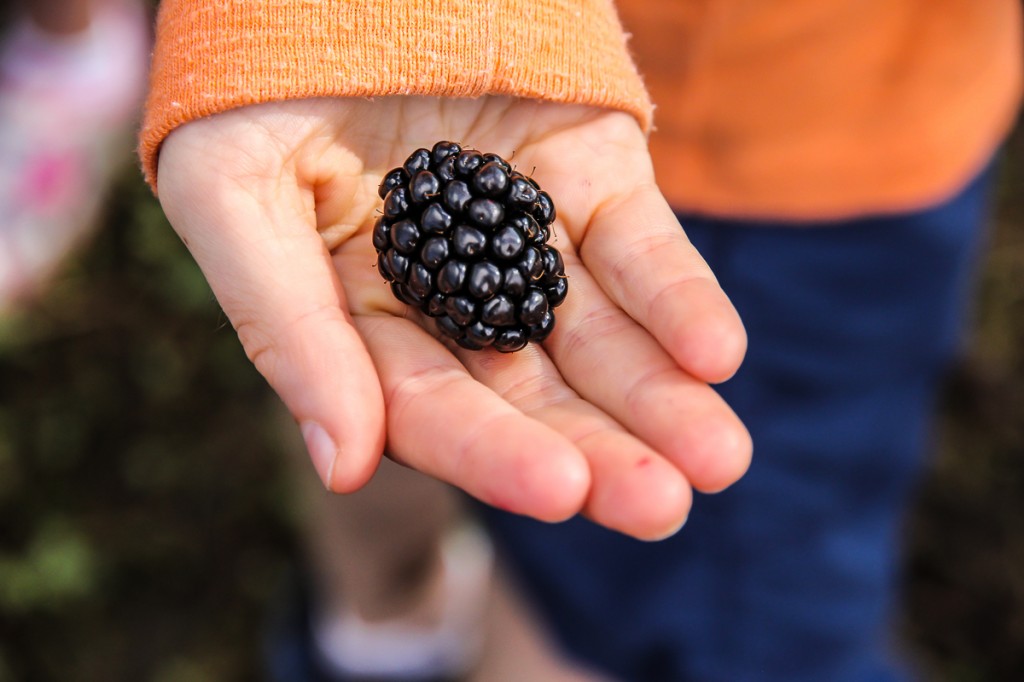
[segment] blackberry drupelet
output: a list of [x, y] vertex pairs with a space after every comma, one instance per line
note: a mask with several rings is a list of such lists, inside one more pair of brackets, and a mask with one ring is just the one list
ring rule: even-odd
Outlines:
[[377, 219], [371, 237], [378, 256], [377, 267], [397, 298], [436, 319], [437, 329], [464, 348], [477, 350], [489, 346], [506, 353], [522, 349], [530, 341], [543, 341], [556, 324], [553, 309], [564, 301], [568, 288], [562, 257], [548, 241], [556, 212], [551, 198], [532, 179], [519, 172], [499, 156], [463, 148], [455, 142], [440, 141], [429, 150], [422, 148], [413, 152], [401, 167], [388, 171], [378, 189], [384, 202], [383, 215]]

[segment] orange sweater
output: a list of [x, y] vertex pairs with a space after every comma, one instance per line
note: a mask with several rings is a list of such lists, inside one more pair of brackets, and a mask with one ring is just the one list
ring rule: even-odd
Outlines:
[[[773, 3], [744, 0], [619, 0], [620, 12], [634, 39], [630, 42], [658, 108], [651, 148], [659, 181], [670, 201], [679, 208], [731, 216], [818, 218], [915, 207], [940, 199], [966, 181], [988, 158], [1013, 122], [1021, 87], [1021, 22], [1019, 0], [782, 0]], [[160, 11], [150, 93], [139, 147], [147, 177], [155, 184], [156, 154], [165, 135], [184, 122], [248, 103], [297, 97], [426, 94], [473, 97], [491, 92], [628, 110], [646, 127], [651, 107], [630, 58], [611, 0], [223, 0], [163, 0]]]
[[828, 218], [868, 212], [905, 210], [930, 204], [957, 190], [985, 164], [1013, 123], [1021, 90], [1022, 24], [1019, 0], [618, 0], [622, 20], [634, 36], [631, 45], [657, 108], [651, 148], [660, 185], [674, 206], [715, 215], [796, 218]]
[[626, 42], [611, 0], [217, 0], [163, 0], [159, 11], [149, 94], [141, 132], [140, 151], [147, 178], [155, 186], [158, 146], [172, 129], [187, 121], [246, 104], [271, 100], [320, 96], [440, 95], [470, 98], [486, 94], [513, 95], [621, 109], [632, 113], [647, 128], [652, 108], [626, 47]]

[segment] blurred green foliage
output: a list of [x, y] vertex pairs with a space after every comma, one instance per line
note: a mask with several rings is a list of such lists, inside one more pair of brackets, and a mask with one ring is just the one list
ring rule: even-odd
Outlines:
[[103, 228], [89, 248], [64, 268], [44, 299], [22, 314], [5, 318], [0, 325], [0, 680], [238, 680], [258, 678], [260, 623], [280, 576], [293, 553], [283, 438], [294, 427], [248, 362], [201, 275], [130, 164], [112, 193]]
[[0, 610], [12, 614], [22, 614], [34, 611], [57, 610], [87, 596], [96, 589], [96, 560], [93, 547], [72, 524], [56, 515], [48, 515], [38, 525], [23, 551], [9, 556], [0, 556]]

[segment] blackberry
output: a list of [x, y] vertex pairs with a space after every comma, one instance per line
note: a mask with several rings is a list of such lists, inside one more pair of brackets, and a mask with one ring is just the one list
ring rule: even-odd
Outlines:
[[530, 178], [517, 171], [500, 156], [464, 148], [455, 142], [441, 141], [429, 149], [416, 149], [401, 166], [386, 173], [378, 189], [385, 206], [372, 231], [372, 242], [378, 254], [377, 268], [398, 299], [433, 318], [439, 331], [466, 349], [479, 349], [490, 346], [504, 353], [521, 349], [530, 341], [543, 341], [556, 324], [553, 309], [564, 301], [568, 288], [562, 257], [548, 241], [556, 212], [551, 197]]

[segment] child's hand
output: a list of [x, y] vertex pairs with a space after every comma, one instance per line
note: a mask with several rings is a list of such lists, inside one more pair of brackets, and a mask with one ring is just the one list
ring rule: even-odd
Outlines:
[[[159, 167], [159, 194], [168, 216], [202, 268], [251, 359], [299, 420], [318, 471], [332, 490], [353, 491], [370, 478], [384, 447], [395, 460], [449, 482], [492, 505], [553, 522], [581, 511], [600, 524], [647, 539], [671, 533], [687, 517], [692, 486], [715, 491], [735, 481], [748, 466], [751, 447], [745, 428], [706, 382], [723, 381], [737, 369], [745, 349], [745, 334], [735, 311], [681, 230], [655, 185], [643, 135], [631, 116], [611, 111], [502, 98], [461, 99], [399, 98], [304, 100], [245, 107], [177, 128], [163, 144]], [[381, 177], [416, 148], [446, 139], [506, 157], [525, 174], [532, 174], [556, 201], [556, 246], [564, 256], [571, 287], [551, 337], [514, 354], [449, 348], [435, 338], [433, 329], [394, 298], [376, 270], [370, 231], [380, 205], [376, 190]]]

